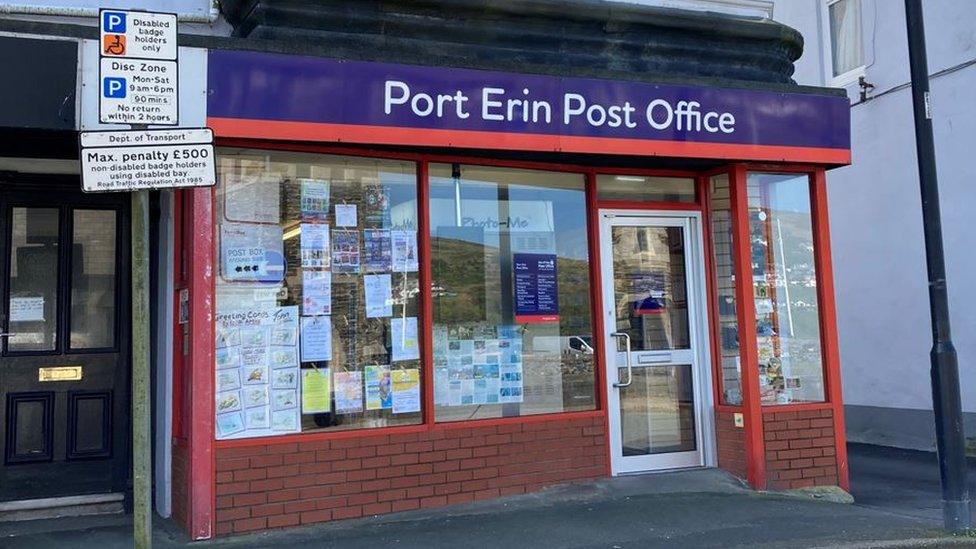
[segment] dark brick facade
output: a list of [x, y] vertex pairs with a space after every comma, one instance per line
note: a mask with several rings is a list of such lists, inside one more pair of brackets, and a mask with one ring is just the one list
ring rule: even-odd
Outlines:
[[594, 479], [608, 474], [606, 433], [602, 416], [479, 426], [459, 426], [399, 434], [278, 443], [216, 448], [216, 536], [236, 533], [448, 505], [534, 491], [550, 485]]

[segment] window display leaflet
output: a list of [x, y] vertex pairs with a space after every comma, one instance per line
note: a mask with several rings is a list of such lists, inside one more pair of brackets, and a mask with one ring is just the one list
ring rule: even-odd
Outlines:
[[302, 303], [302, 312], [304, 316], [323, 315], [327, 315], [331, 314], [332, 294], [331, 296], [332, 282], [331, 272], [325, 271], [303, 270]]
[[332, 360], [332, 324], [331, 317], [326, 315], [317, 316], [302, 316], [301, 321], [301, 361], [305, 363], [312, 362], [323, 362]]
[[330, 186], [329, 181], [324, 180], [299, 178], [297, 181], [301, 186], [300, 197], [300, 204], [301, 216], [303, 220], [323, 222], [327, 219], [330, 203], [329, 198]]
[[330, 266], [330, 255], [329, 226], [325, 224], [302, 223], [300, 226], [300, 236], [301, 268], [315, 268], [328, 269]]
[[364, 275], [364, 288], [367, 318], [380, 318], [392, 316], [393, 312], [392, 286], [390, 274], [382, 274], [378, 275]]

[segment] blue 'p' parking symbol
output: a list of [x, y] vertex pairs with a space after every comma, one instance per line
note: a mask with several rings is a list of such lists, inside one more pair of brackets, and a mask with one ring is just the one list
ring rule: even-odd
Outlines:
[[121, 34], [126, 32], [126, 14], [123, 12], [103, 11], [102, 14], [102, 18], [103, 32], [110, 33], [116, 33]]
[[103, 82], [103, 96], [106, 98], [112, 98], [121, 99], [126, 97], [126, 78], [106, 77]]

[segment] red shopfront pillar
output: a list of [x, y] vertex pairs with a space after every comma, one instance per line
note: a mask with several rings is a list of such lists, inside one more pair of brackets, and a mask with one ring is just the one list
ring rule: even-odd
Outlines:
[[756, 346], [755, 307], [753, 294], [751, 268], [752, 261], [749, 233], [748, 205], [746, 168], [742, 165], [735, 165], [730, 174], [730, 194], [732, 214], [733, 246], [734, 263], [736, 271], [735, 297], [739, 330], [741, 373], [742, 410], [744, 422], [745, 449], [747, 469], [747, 480], [754, 489], [761, 490], [766, 489], [766, 471], [762, 411], [759, 392], [758, 359]]
[[213, 283], [214, 247], [213, 216], [213, 191], [209, 187], [185, 191], [182, 249], [182, 257], [186, 264], [187, 282], [189, 293], [189, 324], [181, 379], [176, 381], [180, 386], [182, 438], [174, 441], [173, 492], [174, 516], [181, 521], [190, 537], [195, 540], [209, 539], [213, 537], [215, 497], [215, 471], [213, 447], [214, 434], [214, 381], [212, 372], [214, 331]]
[[[833, 280], [831, 263], [826, 183], [823, 168], [798, 166], [736, 165], [731, 172], [730, 182], [736, 277], [736, 296], [742, 378], [742, 406], [747, 479], [752, 488], [778, 490], [813, 486], [836, 485], [849, 491], [849, 484]], [[819, 313], [819, 324], [823, 362], [824, 400], [819, 402], [763, 406], [760, 396], [755, 298], [752, 280], [752, 259], [747, 176], [749, 171], [785, 172], [809, 175], [810, 198]]]

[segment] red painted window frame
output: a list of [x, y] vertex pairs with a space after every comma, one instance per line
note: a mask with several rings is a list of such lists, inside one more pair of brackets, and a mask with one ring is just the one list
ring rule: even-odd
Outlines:
[[[708, 178], [724, 173], [729, 175], [737, 280], [751, 280], [751, 250], [747, 240], [740, 237], [749, 233], [747, 178], [749, 173], [791, 173], [807, 175], [809, 184], [819, 317], [825, 393], [823, 402], [776, 405], [763, 405], [759, 400], [754, 296], [751, 284], [736, 284], [736, 305], [739, 330], [743, 401], [741, 405], [722, 404], [721, 358], [717, 352], [720, 328], [716, 304], [717, 272], [709, 266], [709, 320], [711, 333], [715, 407], [717, 412], [743, 413], [746, 426], [745, 431], [749, 484], [758, 489], [766, 489], [766, 479], [763, 416], [769, 414], [830, 409], [833, 415], [835, 448], [837, 459], [839, 484], [844, 490], [849, 490], [849, 482], [841, 382], [835, 299], [831, 258], [825, 168], [819, 165], [789, 164], [741, 163], [704, 173], [704, 219], [709, 219]], [[707, 257], [711, 258], [711, 242], [707, 241]], [[710, 239], [710, 226], [705, 235]]]
[[[756, 488], [765, 488], [765, 467], [762, 419], [763, 413], [833, 408], [841, 487], [847, 487], [846, 451], [843, 447], [843, 412], [840, 392], [832, 279], [830, 265], [824, 168], [816, 165], [744, 163], [732, 164], [709, 170], [662, 170], [607, 167], [505, 159], [457, 154], [393, 151], [371, 147], [300, 143], [236, 138], [218, 138], [218, 146], [378, 158], [415, 162], [417, 171], [419, 249], [421, 253], [420, 285], [430, 284], [429, 191], [427, 182], [430, 163], [459, 163], [472, 165], [543, 170], [584, 175], [586, 183], [588, 249], [591, 260], [599, 257], [598, 212], [601, 208], [678, 210], [701, 212], [705, 253], [707, 308], [712, 355], [713, 405], [716, 411], [743, 412], [746, 418], [746, 438], [749, 467], [747, 480]], [[735, 406], [722, 404], [720, 362], [716, 360], [716, 337], [715, 272], [712, 264], [708, 185], [711, 175], [729, 173], [731, 190], [733, 231], [736, 236], [748, 230], [747, 198], [744, 192], [747, 172], [809, 173], [814, 214], [815, 248], [821, 316], [821, 337], [826, 359], [825, 372], [826, 402], [762, 407], [758, 397], [758, 372], [751, 366], [758, 362], [754, 345], [741, 344], [743, 405]], [[210, 441], [215, 448], [281, 444], [489, 426], [602, 417], [607, 422], [603, 329], [602, 296], [599, 290], [591, 292], [591, 321], [594, 343], [595, 406], [594, 410], [436, 423], [434, 418], [432, 344], [432, 297], [429, 292], [421, 292], [421, 352], [423, 373], [422, 396], [424, 407], [420, 424], [339, 431], [323, 431], [279, 436], [217, 441], [213, 436], [211, 425]], [[696, 202], [599, 201], [597, 194], [596, 174], [614, 174], [691, 177], [696, 181]], [[741, 341], [755, 341], [755, 324], [745, 320], [754, 317], [751, 285], [738, 285], [736, 291]], [[735, 238], [737, 274], [752, 263], [747, 239]], [[602, 288], [600, 268], [590, 268], [590, 288]], [[212, 189], [208, 210], [211, 216], [210, 230], [215, 230]], [[209, 278], [211, 297], [215, 294], [215, 279]]]

